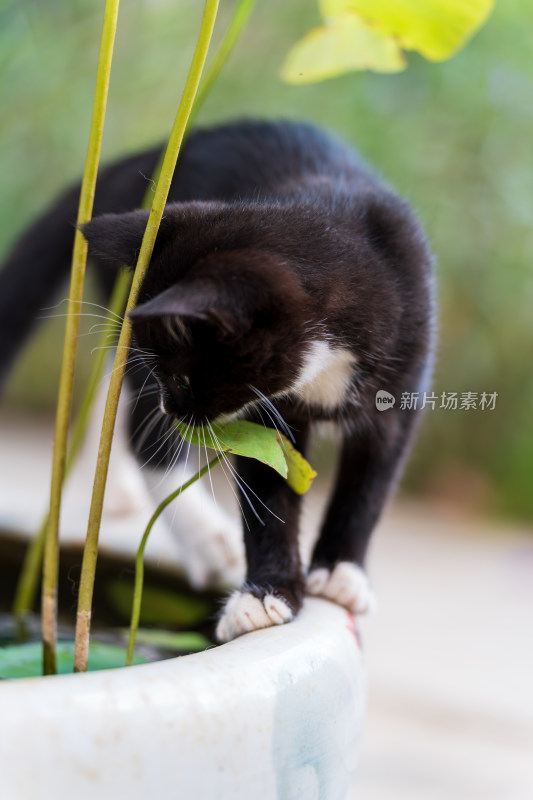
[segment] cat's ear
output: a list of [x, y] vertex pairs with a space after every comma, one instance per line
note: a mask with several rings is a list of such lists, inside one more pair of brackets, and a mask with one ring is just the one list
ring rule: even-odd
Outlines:
[[[130, 267], [135, 267], [149, 215], [149, 211], [141, 210], [136, 210], [131, 212], [120, 214], [105, 214], [94, 218], [80, 227], [81, 230], [89, 245], [89, 253], [105, 258], [118, 265], [123, 264]], [[155, 248], [161, 246], [166, 237], [166, 227], [165, 220], [162, 220]]]
[[134, 320], [151, 320], [163, 317], [179, 317], [185, 319], [193, 319], [207, 321], [217, 328], [221, 335], [225, 337], [233, 337], [244, 331], [245, 322], [224, 300], [212, 281], [195, 281], [190, 283], [175, 284], [147, 301], [136, 306], [130, 313], [130, 317]]

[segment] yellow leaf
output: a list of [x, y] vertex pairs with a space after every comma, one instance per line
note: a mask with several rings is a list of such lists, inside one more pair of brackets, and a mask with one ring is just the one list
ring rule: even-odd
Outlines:
[[384, 34], [397, 37], [403, 48], [416, 50], [429, 60], [440, 61], [452, 57], [482, 25], [490, 14], [495, 0], [320, 0], [321, 13], [326, 20], [330, 17], [339, 18], [349, 12], [357, 12]]
[[288, 55], [281, 72], [281, 76], [284, 81], [291, 84], [300, 84], [309, 83], [334, 77], [351, 70], [371, 69], [378, 72], [396, 72], [405, 69], [405, 60], [396, 42], [389, 36], [368, 25], [356, 14], [348, 13], [340, 17], [333, 19], [323, 26], [312, 30], [294, 45]]
[[283, 449], [288, 471], [286, 479], [290, 487], [298, 494], [305, 494], [309, 489], [317, 473], [310, 465], [303, 456], [292, 444], [286, 437], [279, 433], [277, 435]]

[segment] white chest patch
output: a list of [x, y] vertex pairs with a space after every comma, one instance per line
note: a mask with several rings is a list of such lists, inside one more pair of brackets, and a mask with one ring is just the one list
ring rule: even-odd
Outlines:
[[302, 401], [310, 405], [317, 406], [330, 410], [339, 407], [344, 401], [348, 391], [356, 360], [355, 356], [347, 349], [340, 347], [335, 347], [322, 340], [316, 340], [311, 342], [304, 358], [304, 363], [296, 380], [291, 389], [291, 393], [295, 393]]

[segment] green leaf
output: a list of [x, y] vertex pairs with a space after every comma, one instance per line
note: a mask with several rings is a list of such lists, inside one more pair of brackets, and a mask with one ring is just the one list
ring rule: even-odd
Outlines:
[[[177, 632], [165, 630], [140, 628], [136, 632], [136, 643], [179, 652], [200, 652], [212, 646], [211, 641], [201, 634], [193, 631], [189, 632]], [[129, 630], [127, 629], [123, 632], [128, 636]]]
[[200, 447], [207, 447], [216, 451], [222, 450], [237, 455], [253, 458], [272, 467], [283, 477], [287, 478], [287, 467], [283, 453], [274, 431], [261, 425], [245, 421], [235, 421], [223, 425], [215, 424], [211, 425], [215, 434], [210, 433], [204, 428], [191, 428], [187, 431], [187, 427], [177, 421], [176, 426], [181, 436], [187, 441]]
[[428, 59], [434, 61], [440, 61], [452, 57], [482, 25], [488, 17], [494, 5], [494, 0], [319, 0], [321, 12], [325, 19], [342, 17], [349, 12], [357, 12], [378, 31], [385, 35], [397, 38], [404, 49], [416, 50]]
[[341, 16], [331, 19], [323, 26], [312, 30], [293, 46], [281, 70], [281, 77], [285, 82], [295, 85], [328, 79], [352, 70], [370, 69], [380, 72], [397, 72], [403, 70], [406, 64], [402, 52], [394, 39], [369, 25], [359, 16], [353, 13], [346, 13]]
[[[42, 642], [31, 642], [23, 644], [0, 647], [0, 678], [22, 678], [42, 676]], [[95, 671], [123, 667], [125, 663], [126, 647], [95, 642], [91, 642], [89, 648], [88, 671]], [[57, 671], [61, 674], [71, 673], [73, 669], [74, 657], [74, 642], [59, 642], [57, 646]], [[146, 659], [140, 656], [135, 656], [134, 664], [146, 663]]]
[[[204, 620], [213, 613], [213, 607], [209, 601], [200, 597], [182, 594], [158, 587], [148, 585], [144, 587], [143, 592], [140, 618], [144, 624], [154, 624], [169, 625], [179, 627], [193, 627]], [[130, 618], [133, 599], [133, 584], [123, 580], [112, 580], [106, 586], [106, 593], [109, 601], [117, 612], [126, 619]]]
[[203, 428], [188, 428], [177, 421], [176, 426], [181, 436], [187, 441], [198, 446], [256, 459], [276, 470], [289, 484], [296, 493], [303, 494], [308, 490], [316, 473], [305, 459], [292, 445], [286, 437], [271, 428], [244, 420], [223, 424], [214, 424], [212, 434]]

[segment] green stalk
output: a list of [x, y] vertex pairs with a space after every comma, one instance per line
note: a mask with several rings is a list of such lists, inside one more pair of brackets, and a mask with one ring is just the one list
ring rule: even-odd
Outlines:
[[211, 61], [206, 70], [197, 94], [196, 99], [187, 126], [190, 128], [212, 87], [233, 49], [248, 19], [256, 0], [239, 0], [224, 34]]
[[137, 632], [139, 624], [142, 600], [144, 569], [144, 553], [148, 538], [154, 524], [164, 509], [186, 489], [198, 480], [223, 459], [225, 454], [221, 453], [161, 502], [156, 509], [148, 522], [136, 555], [134, 591], [126, 661], [126, 666], [131, 666], [133, 659]]
[[31, 541], [26, 549], [20, 574], [17, 583], [13, 603], [13, 614], [16, 618], [19, 638], [24, 640], [27, 635], [25, 616], [33, 609], [38, 588], [39, 576], [41, 571], [44, 547], [50, 514], [46, 513], [43, 518], [37, 533]]
[[[123, 315], [131, 282], [131, 275], [129, 271], [122, 270], [117, 277], [110, 302], [109, 310], [111, 322], [102, 333], [88, 383], [70, 435], [64, 478], [66, 480], [76, 459], [85, 435], [97, 388], [101, 379], [106, 355], [104, 348], [112, 343], [114, 331], [112, 319]], [[244, 28], [256, 0], [240, 0], [236, 6], [231, 19], [212, 59], [202, 78], [187, 124], [188, 130], [213, 86]], [[24, 615], [34, 607], [42, 563], [44, 544], [49, 518], [47, 513], [43, 519], [37, 533], [28, 546], [18, 580], [13, 603], [13, 612], [23, 630], [24, 624]], [[144, 196], [141, 207], [150, 209], [152, 194], [151, 183]], [[163, 152], [151, 180], [157, 182], [163, 160]]]
[[[187, 121], [185, 135], [187, 135], [199, 111], [228, 58], [235, 46], [245, 25], [256, 0], [239, 0], [224, 34], [209, 65], [204, 72]], [[164, 154], [162, 152], [151, 177], [151, 186], [153, 182], [157, 183], [164, 159]], [[146, 193], [142, 204], [142, 208], [150, 208], [150, 187]]]
[[[72, 402], [75, 363], [87, 252], [87, 243], [77, 227], [72, 258], [71, 279], [56, 419], [50, 495], [50, 505], [44, 550], [42, 608], [43, 674], [52, 674], [56, 672], [57, 583], [58, 573], [58, 540], [61, 498], [65, 471], [68, 433]], [[89, 139], [80, 196], [77, 220], [78, 226], [90, 220], [92, 212], [107, 100], [110, 72], [118, 13], [119, 0], [106, 0]]]
[[[107, 348], [113, 344], [115, 336], [116, 318], [123, 315], [131, 282], [131, 274], [126, 270], [121, 270], [115, 283], [110, 301], [109, 312], [105, 327], [100, 336], [87, 386], [70, 435], [64, 475], [64, 481], [68, 478], [84, 439], [88, 422], [107, 356]], [[16, 588], [13, 605], [13, 612], [22, 628], [24, 627], [24, 615], [34, 607], [37, 590], [49, 517], [46, 513], [36, 535], [28, 546]]]
[[70, 437], [69, 450], [65, 478], [69, 474], [84, 440], [91, 410], [98, 391], [102, 374], [109, 352], [109, 348], [113, 346], [116, 338], [117, 317], [123, 317], [131, 284], [131, 272], [126, 268], [122, 268], [117, 276], [110, 301], [109, 313], [99, 341], [85, 392], [74, 423]]
[[112, 439], [120, 391], [127, 360], [127, 352], [131, 342], [131, 325], [127, 315], [134, 307], [151, 258], [157, 234], [164, 210], [184, 133], [198, 87], [208, 50], [218, 9], [218, 0], [206, 0], [200, 32], [180, 103], [163, 162], [133, 279], [124, 321], [120, 334], [105, 408], [82, 566], [76, 625], [74, 668], [75, 672], [85, 671], [87, 667], [92, 601], [97, 555], [99, 533]]

